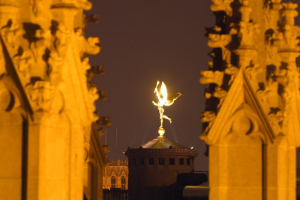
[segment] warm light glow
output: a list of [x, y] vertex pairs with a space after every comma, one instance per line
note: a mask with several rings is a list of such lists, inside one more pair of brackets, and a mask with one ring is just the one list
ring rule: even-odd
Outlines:
[[[170, 95], [168, 95], [167, 88], [165, 84], [163, 82], [157, 81], [156, 87], [154, 91], [154, 94], [155, 92], [158, 99], [158, 101], [157, 103], [153, 101], [151, 102], [156, 106], [157, 106], [159, 111], [161, 124], [159, 128], [158, 132], [161, 137], [164, 135], [165, 131], [163, 127], [163, 118], [164, 118], [170, 121], [170, 123], [172, 123], [172, 119], [165, 115], [164, 114], [164, 110], [163, 106], [168, 106], [172, 105], [177, 98], [181, 96], [181, 93], [177, 93]], [[160, 86], [160, 90], [158, 90], [159, 84]]]

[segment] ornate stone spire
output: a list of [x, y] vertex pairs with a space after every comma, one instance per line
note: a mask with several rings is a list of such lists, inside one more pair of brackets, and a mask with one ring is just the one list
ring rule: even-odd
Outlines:
[[[95, 112], [94, 102], [98, 99], [105, 100], [105, 91], [98, 91], [94, 84], [90, 82], [93, 74], [103, 74], [103, 67], [90, 67], [88, 55], [98, 54], [101, 48], [99, 38], [95, 37], [86, 38], [84, 34], [85, 25], [83, 11], [91, 8], [92, 4], [87, 0], [2, 0], [0, 4], [0, 105], [0, 150], [5, 153], [0, 156], [1, 160], [0, 187], [0, 196], [10, 199], [50, 200], [57, 199], [82, 199], [83, 189], [84, 138], [90, 133], [92, 123], [99, 119]], [[107, 124], [111, 123], [106, 116]]]
[[[206, 108], [202, 115], [203, 131], [201, 137], [210, 147], [210, 199], [242, 199], [267, 199], [295, 199], [295, 163], [296, 159], [295, 148], [300, 146], [300, 139], [298, 135], [300, 128], [299, 68], [296, 64], [296, 58], [300, 56], [299, 45], [300, 27], [295, 25], [295, 17], [299, 15], [296, 9], [298, 4], [292, 3], [283, 3], [279, 0], [266, 1], [260, 0], [218, 1], [213, 1], [211, 8], [218, 20], [215, 28], [209, 29], [208, 35], [209, 39], [208, 45], [213, 49], [211, 55], [213, 62], [209, 62], [209, 70], [201, 72], [200, 84], [209, 84], [205, 91], [205, 95], [207, 99]], [[243, 180], [247, 180], [247, 184], [244, 184]], [[226, 187], [226, 191], [221, 189]], [[245, 176], [241, 174], [250, 174]]]

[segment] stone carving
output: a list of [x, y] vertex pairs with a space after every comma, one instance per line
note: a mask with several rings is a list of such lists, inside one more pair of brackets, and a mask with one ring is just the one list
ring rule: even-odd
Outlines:
[[48, 74], [50, 75], [51, 81], [53, 83], [59, 81], [60, 81], [61, 70], [63, 66], [64, 57], [65, 57], [69, 43], [71, 34], [70, 33], [70, 32], [65, 26], [54, 21], [52, 21], [51, 32], [52, 36], [51, 41], [53, 41], [53, 44], [48, 48], [51, 50], [49, 54], [48, 64], [49, 66]]
[[80, 49], [81, 55], [82, 58], [84, 55], [85, 54], [91, 54], [93, 55], [99, 53], [99, 52], [101, 48], [97, 45], [101, 42], [100, 41], [98, 37], [90, 37], [86, 39], [85, 38], [83, 35], [83, 30], [80, 28], [79, 28], [75, 30], [75, 33], [78, 41], [77, 43]]
[[210, 40], [208, 42], [208, 46], [212, 48], [224, 48], [231, 40], [231, 35], [223, 34], [209, 34], [209, 38]]
[[59, 55], [63, 57], [66, 52], [67, 46], [68, 46], [71, 34], [69, 30], [62, 24], [58, 24], [54, 34], [55, 38], [54, 39], [54, 46]]
[[225, 99], [226, 95], [227, 95], [227, 91], [226, 91], [220, 87], [216, 87], [214, 92], [213, 93], [213, 97], [219, 98], [220, 100], [220, 102], [217, 107], [219, 108], [222, 104]]
[[211, 62], [208, 62], [208, 65], [209, 69], [213, 69], [213, 62], [209, 61]]
[[102, 126], [101, 128], [97, 129], [97, 134], [101, 137], [105, 135], [105, 132]]
[[231, 56], [231, 52], [226, 48], [226, 44], [227, 46], [231, 41], [231, 35], [219, 34], [209, 34], [210, 41], [209, 39], [208, 43], [208, 46], [212, 48], [221, 48], [222, 52], [222, 57], [225, 62], [230, 63]]
[[76, 7], [81, 8], [85, 10], [90, 10], [92, 8], [92, 4], [87, 0], [74, 0], [74, 3]]
[[42, 14], [46, 14], [44, 13], [45, 11], [44, 7], [46, 6], [42, 0], [31, 0], [32, 13], [33, 13], [35, 17], [39, 17]]
[[51, 34], [50, 30], [43, 30], [39, 25], [28, 23], [27, 22], [24, 26], [25, 32], [24, 37], [29, 43], [29, 47], [33, 53], [34, 56], [36, 60], [42, 58], [44, 53], [45, 53], [45, 49], [51, 46]]
[[[296, 39], [300, 36], [299, 31], [299, 27], [297, 27], [286, 24], [284, 27], [283, 32], [284, 40], [286, 43], [286, 48], [288, 48], [295, 49], [299, 51], [299, 45], [298, 47], [299, 39]], [[283, 47], [282, 45], [281, 47]]]
[[95, 14], [85, 14], [84, 23], [86, 25], [90, 23], [93, 24], [98, 24], [99, 22], [98, 17], [99, 19], [99, 15]]
[[87, 78], [88, 86], [91, 87], [96, 87], [95, 83], [92, 82], [92, 79], [94, 75], [105, 75], [104, 69], [106, 68], [102, 66], [91, 66], [91, 67], [87, 72]]
[[91, 81], [88, 81], [88, 87], [91, 88], [92, 87], [96, 87], [96, 83]]
[[14, 49], [18, 48], [18, 44], [16, 44], [16, 41], [19, 41], [16, 38], [21, 34], [20, 27], [20, 25], [11, 20], [9, 20], [6, 26], [2, 27], [1, 32], [2, 36], [6, 43], [8, 45]]
[[253, 38], [254, 34], [259, 33], [259, 24], [252, 23], [246, 22], [240, 22], [240, 26], [239, 35], [238, 33], [240, 40], [240, 44], [242, 47], [246, 47], [250, 48], [253, 47], [254, 43], [253, 42]]
[[212, 0], [213, 4], [212, 6], [211, 4], [211, 9], [213, 12], [224, 11], [225, 11], [228, 16], [231, 16], [232, 14], [232, 9], [230, 5], [234, 0]]
[[288, 75], [293, 79], [292, 75], [293, 76], [296, 74], [291, 72], [293, 71], [290, 71], [289, 74], [287, 69], [281, 69], [279, 68], [275, 70], [274, 73], [274, 74], [276, 77], [277, 82], [284, 86], [287, 86], [288, 84], [288, 79], [289, 81]]
[[99, 22], [99, 15], [95, 14], [84, 14], [84, 25], [83, 29], [85, 30], [87, 29], [87, 25], [90, 24], [98, 24]]
[[89, 91], [89, 96], [91, 100], [91, 102], [93, 102], [99, 98], [99, 96], [97, 88], [93, 87], [95, 88], [90, 88]]
[[255, 80], [256, 76], [261, 73], [262, 73], [262, 67], [257, 63], [252, 65], [251, 65], [247, 67], [246, 67], [245, 71], [249, 76], [250, 80]]
[[239, 70], [240, 69], [230, 64], [228, 65], [227, 66], [224, 72], [226, 74], [231, 75], [231, 77], [228, 83], [228, 85], [231, 85], [235, 77]]
[[278, 50], [281, 45], [282, 45], [283, 35], [283, 34], [279, 32], [275, 32], [275, 33], [271, 35], [267, 35], [266, 44], [267, 42], [267, 65], [273, 64], [275, 65], [279, 65], [281, 61], [280, 57], [278, 53]]
[[298, 45], [299, 41], [298, 37], [300, 36], [300, 30], [299, 26], [295, 26], [295, 17], [298, 16], [298, 12], [295, 10], [298, 6], [298, 5], [291, 2], [287, 2], [289, 3], [284, 3], [282, 4], [284, 8], [282, 14], [283, 17], [285, 17], [284, 26], [282, 30], [283, 34], [284, 42], [285, 40], [285, 45], [281, 45], [281, 48], [284, 49], [294, 49], [297, 51], [299, 51], [300, 49]]
[[216, 113], [212, 111], [206, 111], [202, 113], [201, 116], [202, 116], [201, 118], [201, 122], [205, 123], [209, 123], [208, 124], [205, 129], [204, 132], [207, 132], [211, 127], [216, 117]]
[[55, 80], [59, 79], [60, 75], [61, 75], [61, 71], [63, 64], [63, 59], [62, 57], [58, 55], [56, 51], [52, 51], [48, 60], [49, 68], [50, 66], [49, 71], [51, 82], [54, 83], [55, 81]]
[[268, 118], [272, 126], [277, 134], [281, 132], [282, 132], [282, 124], [284, 120], [284, 115], [282, 111], [278, 110], [277, 112], [271, 112], [268, 116]]
[[[204, 94], [206, 99], [210, 99], [212, 96], [212, 94], [209, 87], [206, 87], [205, 89], [205, 93]], [[299, 76], [299, 80], [300, 82], [300, 78]]]
[[299, 5], [291, 2], [287, 2], [289, 3], [282, 3], [283, 7], [284, 6], [283, 12], [283, 16], [285, 16], [286, 21], [284, 22], [288, 25], [293, 26], [295, 25], [295, 17], [299, 16], [298, 15], [298, 12], [295, 10], [298, 6]]
[[86, 48], [86, 52], [90, 54], [95, 54], [99, 53], [100, 49], [100, 47], [96, 45], [100, 43], [100, 41], [98, 37], [89, 37], [87, 40]]
[[287, 87], [286, 86], [284, 90], [283, 97], [285, 102], [286, 108], [285, 106], [285, 111], [287, 111], [287, 107], [289, 106], [291, 98], [292, 98], [292, 92], [291, 88]]
[[267, 103], [269, 106], [270, 107], [277, 107], [282, 108], [283, 106], [283, 102], [281, 95], [277, 92], [279, 92], [279, 88], [281, 84], [280, 84], [276, 81], [273, 80], [273, 78], [270, 78], [265, 89], [267, 96]]
[[83, 70], [89, 70], [91, 67], [89, 63], [89, 57], [84, 57], [82, 62], [82, 66]]
[[258, 90], [257, 92], [257, 96], [262, 103], [267, 103], [268, 92], [269, 94], [270, 90], [269, 90]]
[[51, 106], [51, 101], [53, 97], [54, 91], [55, 90], [53, 86], [49, 83], [51, 82], [41, 81], [37, 81], [33, 84], [31, 84], [26, 87], [27, 91], [28, 91], [29, 97], [32, 103], [32, 105], [35, 111], [49, 111]]
[[103, 101], [107, 100], [106, 94], [107, 96], [107, 91], [98, 91], [99, 99], [99, 100]]
[[25, 82], [29, 82], [29, 80], [31, 76], [31, 68], [34, 62], [33, 55], [32, 56], [32, 51], [28, 50], [23, 52], [21, 53], [23, 54], [15, 56], [14, 60], [16, 64], [19, 74], [24, 78]]
[[213, 121], [214, 120], [216, 116], [215, 112], [211, 111], [206, 111], [202, 113], [201, 116], [202, 116], [201, 121], [205, 123], [209, 123]]
[[216, 85], [221, 86], [223, 84], [223, 80], [224, 72], [218, 71], [201, 71], [202, 78], [201, 76], [200, 81], [200, 83], [203, 84], [218, 84]]
[[229, 66], [225, 69], [224, 73], [230, 75], [235, 76], [238, 72], [239, 70], [240, 69], [232, 65], [227, 65]]
[[249, 0], [242, 0], [242, 6], [239, 11], [240, 11], [240, 12], [242, 15], [241, 21], [244, 22], [248, 23], [250, 20], [250, 13], [252, 12], [252, 8], [249, 5]]
[[63, 93], [62, 95], [62, 91], [65, 85], [62, 83], [60, 83], [55, 91], [53, 95], [53, 99], [51, 103], [51, 107], [49, 112], [57, 117], [59, 113], [60, 115], [65, 107], [65, 99]]
[[[90, 112], [94, 114], [92, 114], [93, 121], [95, 121], [99, 119], [98, 115], [97, 115], [94, 113], [96, 109], [94, 102], [99, 99], [99, 93], [96, 87], [89, 87], [88, 91], [89, 103], [87, 106]], [[104, 98], [103, 96], [102, 98]]]
[[109, 117], [99, 117], [99, 118], [96, 122], [97, 125], [104, 126], [110, 126], [111, 124], [111, 118]]
[[280, 12], [283, 6], [282, 5], [280, 2], [282, 1], [280, 0], [273, 0], [275, 1], [270, 2], [272, 1], [266, 3], [266, 11], [264, 15], [265, 19], [269, 22], [270, 27], [276, 29], [277, 26], [279, 21]]
[[94, 75], [105, 75], [105, 71], [104, 73], [105, 67], [103, 66], [92, 66], [90, 70], [89, 71]]

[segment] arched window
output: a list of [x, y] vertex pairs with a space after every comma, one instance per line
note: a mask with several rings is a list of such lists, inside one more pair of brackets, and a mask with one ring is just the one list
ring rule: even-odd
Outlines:
[[115, 188], [115, 185], [116, 181], [114, 176], [112, 176], [111, 179], [111, 188]]
[[122, 176], [121, 181], [121, 189], [123, 190], [127, 189], [125, 188], [126, 186], [126, 180], [124, 176]]

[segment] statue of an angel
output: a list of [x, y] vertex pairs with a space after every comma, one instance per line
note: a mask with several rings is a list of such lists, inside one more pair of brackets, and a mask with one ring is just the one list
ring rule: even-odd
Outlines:
[[[172, 119], [165, 115], [164, 114], [164, 106], [171, 106], [177, 98], [181, 96], [182, 95], [181, 93], [177, 93], [169, 95], [168, 94], [166, 86], [164, 83], [164, 82], [157, 81], [156, 87], [154, 91], [154, 94], [155, 92], [158, 99], [158, 101], [157, 103], [153, 101], [151, 102], [156, 106], [157, 106], [159, 111], [161, 124], [158, 132], [161, 137], [163, 136], [165, 132], [163, 126], [163, 118], [164, 118], [170, 121], [170, 123], [172, 123]], [[159, 88], [161, 89], [158, 89]]]

